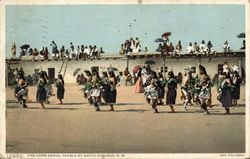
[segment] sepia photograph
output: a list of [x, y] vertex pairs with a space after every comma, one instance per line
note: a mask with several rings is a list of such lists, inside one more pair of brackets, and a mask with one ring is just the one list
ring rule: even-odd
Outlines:
[[174, 1], [166, 0], [158, 1], [144, 0], [92, 1], [82, 0], [72, 1], [68, 0], [51, 2], [44, 0], [35, 1], [29, 0], [14, 1], [0, 0], [1, 14], [0, 67], [1, 73], [0, 144], [0, 158], [28, 159], [35, 158], [42, 159], [73, 158], [78, 159], [93, 158], [100, 159], [153, 158], [249, 158], [249, 96], [248, 92], [249, 60], [249, 1], [244, 0], [234, 1]]

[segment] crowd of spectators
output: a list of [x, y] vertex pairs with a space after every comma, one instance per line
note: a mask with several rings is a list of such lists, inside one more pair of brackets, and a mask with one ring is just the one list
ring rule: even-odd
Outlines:
[[[21, 49], [20, 56], [26, 56], [28, 55], [33, 57], [38, 56], [45, 58], [43, 59], [48, 59], [50, 55], [55, 59], [62, 59], [66, 58], [75, 59], [91, 59], [91, 60], [100, 58], [101, 54], [105, 53], [102, 47], [99, 48], [95, 45], [79, 45], [75, 47], [72, 41], [67, 49], [64, 44], [59, 50], [56, 43], [53, 40], [50, 45], [52, 47], [51, 54], [49, 51], [48, 47], [42, 47], [39, 51], [37, 48], [33, 48]], [[171, 41], [170, 43], [168, 39], [163, 42], [159, 43], [158, 47], [155, 52], [161, 52], [162, 54], [171, 55], [175, 56], [182, 52], [190, 54], [202, 54], [206, 55], [211, 54], [215, 54], [216, 52], [211, 41], [206, 42], [203, 39], [199, 45], [197, 42], [190, 42], [185, 51], [183, 49], [181, 41], [178, 41], [175, 47]], [[148, 52], [148, 48], [146, 46], [143, 50], [141, 47], [141, 43], [138, 37], [134, 38], [136, 39], [131, 38], [123, 43], [119, 51], [119, 55], [125, 55], [129, 53], [142, 52]], [[231, 50], [230, 46], [228, 41], [225, 41], [222, 47], [224, 52], [230, 52]], [[15, 42], [11, 48], [12, 57], [16, 57], [17, 48]], [[245, 41], [244, 39], [242, 45], [240, 49], [245, 49]]]
[[[191, 41], [189, 44], [186, 50], [183, 50], [182, 47], [181, 41], [178, 41], [176, 45], [174, 47], [172, 43], [173, 42], [168, 42], [168, 41], [160, 43], [159, 44], [158, 48], [155, 50], [158, 52], [160, 52], [164, 54], [171, 55], [178, 55], [181, 51], [185, 52], [189, 54], [196, 54], [198, 53], [206, 55], [211, 54], [217, 53], [216, 52], [211, 41], [209, 41], [208, 40], [207, 45], [203, 39], [199, 45], [197, 42], [192, 43]], [[231, 50], [230, 46], [228, 42], [229, 41], [225, 41], [223, 45], [223, 51], [226, 52], [230, 52]], [[243, 40], [243, 43], [241, 48], [239, 49], [245, 49], [245, 40]]]
[[145, 51], [146, 53], [148, 50], [148, 49], [146, 46], [144, 50], [141, 49], [141, 42], [140, 42], [138, 37], [134, 38], [136, 39], [130, 38], [129, 40], [125, 40], [125, 41], [122, 45], [121, 43], [121, 47], [119, 53], [120, 55], [124, 55], [129, 53], [132, 52], [132, 53], [137, 52]]
[[[83, 45], [75, 47], [71, 41], [69, 48], [67, 50], [64, 45], [59, 49], [58, 48], [56, 43], [54, 42], [56, 41], [52, 41], [50, 45], [52, 48], [51, 53], [49, 52], [48, 47], [42, 47], [40, 50], [40, 51], [36, 48], [30, 48], [32, 47], [25, 49], [21, 49], [20, 56], [20, 57], [29, 55], [34, 57], [37, 56], [43, 57], [44, 59], [48, 59], [50, 54], [54, 59], [62, 59], [66, 58], [77, 59], [89, 59], [93, 60], [95, 58], [100, 58], [101, 54], [106, 52], [104, 52], [102, 47], [98, 48], [97, 47], [96, 45]], [[16, 46], [14, 43], [11, 49], [12, 55], [14, 58], [16, 55]]]

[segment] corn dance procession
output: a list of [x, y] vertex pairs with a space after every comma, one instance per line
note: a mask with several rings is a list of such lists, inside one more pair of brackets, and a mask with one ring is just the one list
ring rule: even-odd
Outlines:
[[4, 88], [2, 92], [4, 107], [0, 107], [0, 125], [5, 130], [0, 141], [5, 141], [2, 146], [6, 152], [6, 157], [53, 159], [60, 158], [69, 158], [80, 159], [91, 158], [95, 159], [138, 158], [146, 159], [159, 158], [196, 158], [248, 158], [247, 147], [249, 136], [248, 120], [249, 116], [247, 92], [248, 68], [247, 56], [249, 55], [248, 41], [249, 27], [246, 27], [248, 17], [247, 0], [240, 0], [231, 4], [214, 4], [215, 2], [200, 4], [193, 0], [188, 3], [163, 1], [159, 4], [154, 4], [149, 0], [136, 0], [131, 3], [125, 0], [120, 2], [98, 1], [94, 4], [83, 0], [76, 2], [66, 0], [62, 2], [33, 2], [21, 3], [16, 6], [14, 2], [7, 2], [4, 6], [4, 35], [0, 37], [4, 42], [4, 58], [2, 64]]

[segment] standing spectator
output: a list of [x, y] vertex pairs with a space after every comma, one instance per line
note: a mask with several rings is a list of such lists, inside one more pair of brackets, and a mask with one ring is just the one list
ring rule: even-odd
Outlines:
[[15, 42], [12, 46], [11, 50], [12, 56], [12, 57], [16, 57], [16, 45]]
[[95, 59], [94, 58], [98, 59], [98, 51], [96, 46], [94, 44], [92, 51], [92, 59], [91, 60]]
[[49, 51], [48, 53], [48, 49], [49, 48], [45, 47], [44, 55], [44, 59], [48, 59]]
[[224, 52], [229, 52], [230, 51], [230, 47], [228, 41], [225, 41], [224, 46], [223, 44], [223, 48]]
[[60, 50], [60, 58], [63, 59], [65, 55], [64, 56], [65, 51], [65, 47], [63, 45]]
[[55, 42], [53, 40], [52, 43], [49, 45], [52, 46], [52, 54], [56, 54], [57, 50], [57, 46]]

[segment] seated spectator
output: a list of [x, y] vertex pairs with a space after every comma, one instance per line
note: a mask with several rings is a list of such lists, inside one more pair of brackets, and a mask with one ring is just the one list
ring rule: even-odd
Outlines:
[[157, 49], [155, 50], [158, 52], [162, 52], [162, 44], [160, 42], [159, 45]]
[[240, 49], [244, 50], [245, 48], [245, 41], [244, 39], [242, 45]]
[[35, 48], [33, 52], [33, 56], [38, 56], [39, 54], [39, 52], [37, 48]]
[[199, 47], [199, 51], [204, 54], [208, 53], [207, 52], [207, 48], [205, 44], [205, 41], [203, 39]]
[[120, 55], [124, 55], [125, 53], [125, 49], [124, 44], [121, 44], [121, 47], [119, 53]]
[[223, 44], [223, 48], [224, 52], [229, 52], [230, 51], [230, 47], [228, 41], [225, 41], [224, 46]]
[[43, 46], [40, 51], [40, 55], [43, 56], [44, 56], [44, 55], [45, 50]]
[[94, 58], [98, 59], [98, 57], [99, 57], [97, 48], [94, 44], [92, 51], [92, 56], [91, 60], [95, 59]]
[[148, 52], [148, 48], [146, 47], [145, 46], [144, 52]]
[[207, 46], [208, 53], [215, 53], [215, 49], [214, 51], [213, 46], [211, 42], [212, 41], [208, 41]]
[[33, 54], [33, 49], [31, 47], [28, 52], [31, 57]]
[[171, 53], [175, 52], [174, 51], [174, 47], [172, 43], [173, 42], [171, 42], [168, 47], [168, 51]]
[[199, 47], [197, 43], [198, 42], [194, 42], [193, 49], [195, 52], [199, 52], [200, 50], [199, 51]]
[[180, 42], [179, 40], [175, 48], [173, 55], [175, 55], [179, 54], [182, 50], [181, 40]]
[[187, 46], [187, 51], [189, 54], [193, 54], [194, 53], [194, 49], [192, 45], [192, 42], [190, 42], [188, 48]]
[[99, 55], [103, 53], [106, 53], [104, 52], [102, 47], [100, 47], [100, 49], [98, 51]]

